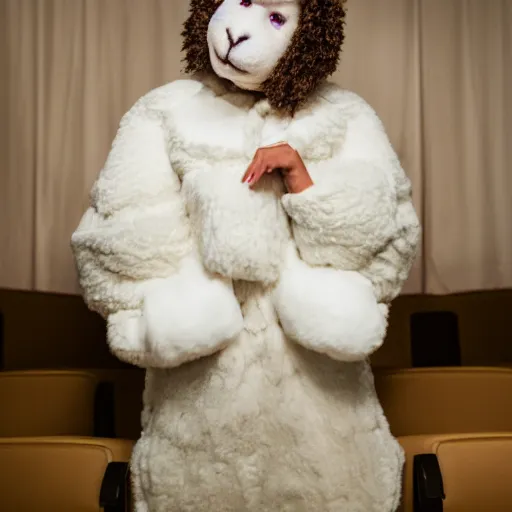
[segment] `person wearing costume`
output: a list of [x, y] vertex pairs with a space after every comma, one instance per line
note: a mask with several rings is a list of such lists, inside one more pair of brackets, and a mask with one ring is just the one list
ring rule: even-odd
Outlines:
[[376, 112], [360, 97], [327, 81], [336, 69], [344, 36], [345, 5], [343, 0], [193, 0], [184, 31], [184, 48], [190, 78], [169, 83], [143, 96], [123, 118], [110, 153], [91, 193], [91, 203], [71, 239], [86, 304], [107, 319], [109, 349], [121, 360], [147, 369], [141, 436], [136, 445], [131, 464], [136, 512], [391, 512], [397, 509], [401, 495], [402, 450], [392, 435], [376, 394], [368, 358], [385, 338], [389, 303], [399, 294], [415, 256], [421, 230], [411, 200], [411, 187]]

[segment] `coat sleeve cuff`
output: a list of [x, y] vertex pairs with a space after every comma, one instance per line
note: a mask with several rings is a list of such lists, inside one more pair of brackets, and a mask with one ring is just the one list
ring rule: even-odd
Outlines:
[[336, 270], [332, 268], [312, 268], [290, 252], [287, 263], [275, 292], [274, 299], [276, 310], [281, 324], [287, 336], [308, 349], [325, 354], [334, 359], [349, 362], [365, 360], [382, 345], [387, 330], [387, 306], [377, 303], [370, 281], [357, 272]]
[[313, 186], [298, 194], [285, 194], [282, 199], [283, 207], [292, 221], [294, 238], [302, 258], [311, 265], [327, 265], [346, 270], [358, 270], [367, 265], [375, 253], [379, 251], [396, 232], [395, 212], [397, 204], [395, 191], [388, 181], [387, 174], [373, 162], [359, 161], [341, 163], [339, 169], [326, 169], [325, 175], [317, 180]]
[[190, 258], [184, 261], [178, 273], [168, 278], [148, 283], [144, 295], [142, 311], [124, 311], [111, 316], [109, 320], [109, 345], [115, 355], [126, 362], [139, 366], [157, 368], [173, 368], [194, 360], [211, 355], [223, 349], [239, 334], [243, 327], [243, 319], [239, 304], [233, 292], [230, 281], [214, 277], [207, 273], [199, 262]]

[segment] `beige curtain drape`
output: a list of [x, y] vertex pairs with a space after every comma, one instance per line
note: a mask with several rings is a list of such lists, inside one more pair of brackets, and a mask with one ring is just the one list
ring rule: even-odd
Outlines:
[[77, 293], [76, 274], [69, 246], [70, 236], [87, 204], [89, 190], [105, 159], [123, 113], [143, 94], [154, 87], [179, 77], [180, 65], [180, 31], [188, 6], [185, 1], [153, 0], [1, 0], [0, 32], [4, 38], [4, 61], [0, 63], [3, 85], [1, 103], [6, 115], [1, 122], [0, 217], [0, 287], [8, 287], [70, 293]]
[[[365, 97], [377, 110], [414, 185], [414, 200], [424, 228], [424, 244], [404, 292], [442, 293], [512, 286], [512, 97], [512, 0], [348, 0], [347, 41], [335, 80]], [[0, 0], [0, 287], [71, 293], [79, 291], [68, 241], [87, 204], [89, 190], [106, 157], [122, 114], [146, 91], [180, 76], [181, 24], [187, 13], [188, 0]]]
[[512, 287], [512, 0], [424, 0], [421, 4], [422, 33], [421, 37], [422, 93], [424, 106], [422, 110], [424, 223], [425, 227], [425, 280], [427, 292], [446, 293], [455, 290], [482, 289]]

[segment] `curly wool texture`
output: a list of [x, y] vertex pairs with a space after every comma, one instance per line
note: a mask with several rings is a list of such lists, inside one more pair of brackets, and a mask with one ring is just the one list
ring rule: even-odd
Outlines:
[[[348, 165], [339, 173], [298, 195], [289, 194], [284, 197], [283, 203], [288, 213], [294, 220], [294, 237], [304, 259], [309, 263], [315, 265], [328, 265], [347, 270], [359, 270], [369, 264], [374, 256], [395, 236], [396, 199], [391, 188], [386, 185], [387, 178], [386, 173], [373, 162], [360, 161]], [[367, 208], [370, 203], [376, 205], [374, 209]]]
[[[169, 162], [161, 101], [165, 97], [165, 107], [170, 109], [169, 87], [155, 89], [136, 103], [124, 117], [106, 163], [93, 189], [90, 206], [72, 237], [72, 247], [76, 260], [84, 298], [90, 309], [97, 312], [107, 319], [109, 348], [119, 359], [138, 366], [170, 368], [201, 357], [207, 356], [224, 347], [242, 328], [243, 323], [239, 306], [230, 285], [208, 274], [198, 259], [191, 233], [191, 228], [180, 193], [181, 185]], [[171, 86], [173, 99], [184, 100], [197, 92], [197, 87], [185, 87], [179, 82]]]
[[[202, 173], [189, 173], [183, 180], [183, 192], [190, 218], [195, 225], [208, 227], [198, 230], [197, 237], [203, 263], [210, 272], [226, 276], [236, 280], [244, 280], [269, 284], [278, 281], [284, 248], [289, 235], [288, 219], [283, 209], [279, 207], [282, 184], [276, 176], [263, 176], [257, 195], [240, 181], [239, 165], [231, 166], [224, 164], [222, 171]], [[273, 230], [269, 230], [268, 226], [273, 226]]]
[[294, 237], [303, 260], [312, 265], [358, 271], [372, 282], [378, 302], [389, 303], [398, 295], [408, 275], [414, 260], [421, 233], [418, 219], [411, 200], [411, 183], [403, 170], [380, 120], [373, 108], [353, 93], [345, 92], [341, 94], [334, 93], [329, 99], [337, 104], [335, 111], [347, 122], [344, 145], [340, 159], [309, 167], [315, 185], [301, 194], [288, 194], [283, 197], [283, 205], [293, 221]]
[[318, 86], [336, 70], [344, 38], [345, 9], [342, 2], [338, 0], [308, 0], [303, 6], [299, 28], [292, 41], [290, 46], [271, 76], [263, 86], [264, 91], [272, 106], [277, 109], [293, 115], [308, 99]]
[[[131, 460], [136, 509], [141, 512], [195, 511], [236, 512], [306, 511], [311, 512], [395, 512], [399, 501], [403, 453], [390, 432], [376, 396], [368, 363], [362, 360], [382, 342], [386, 309], [372, 294], [372, 287], [363, 277], [346, 272], [347, 261], [374, 255], [359, 272], [389, 293], [396, 293], [414, 253], [417, 223], [410, 200], [410, 187], [373, 110], [359, 97], [336, 87], [320, 87], [307, 106], [286, 122], [250, 94], [209, 89], [202, 81], [177, 81], [147, 95], [125, 118], [107, 163], [95, 185], [91, 207], [73, 238], [84, 294], [89, 305], [108, 314], [109, 345], [121, 360], [148, 368], [144, 404], [144, 430]], [[269, 216], [254, 218], [255, 208], [240, 191], [242, 175], [248, 164], [247, 148], [271, 137], [290, 141], [305, 155], [316, 186], [293, 201], [276, 190], [268, 204]], [[274, 298], [273, 288], [248, 280], [256, 266], [246, 264], [253, 255], [275, 254], [256, 244], [275, 238], [276, 222], [286, 208], [293, 221], [294, 241], [287, 225], [286, 240], [299, 246], [303, 262], [280, 270], [280, 285]], [[394, 216], [391, 237], [356, 237], [359, 209], [374, 227], [385, 210]], [[207, 274], [205, 260], [226, 272], [225, 279]], [[183, 263], [201, 245], [204, 253], [189, 266]], [[227, 252], [222, 251], [228, 232], [233, 236]], [[380, 172], [373, 188], [362, 184]], [[229, 284], [230, 277], [242, 274], [246, 279]], [[250, 201], [260, 201], [258, 191]], [[348, 233], [358, 243], [349, 244]], [[160, 279], [148, 278], [158, 271]]]
[[[90, 206], [72, 237], [71, 244], [76, 259], [85, 300], [91, 309], [105, 317], [122, 309], [138, 309], [143, 299], [145, 283], [148, 279], [165, 278], [177, 270], [180, 260], [191, 251], [190, 228], [183, 205], [179, 196], [180, 183], [170, 166], [165, 147], [166, 143], [162, 126], [162, 118], [154, 110], [163, 95], [162, 88], [153, 91], [138, 101], [123, 118], [105, 165], [93, 187]], [[182, 97], [175, 87], [177, 100]]]
[[211, 18], [220, 4], [222, 0], [191, 0], [190, 5], [190, 14], [184, 24], [184, 29], [182, 32], [183, 41], [182, 50], [185, 54], [186, 72], [189, 73], [203, 72], [214, 73], [211, 65], [207, 37], [208, 26]]
[[[337, 67], [344, 38], [344, 29], [346, 13], [345, 0], [307, 0], [303, 3], [299, 28], [295, 34], [289, 47], [270, 77], [263, 85], [262, 90], [273, 108], [287, 115], [294, 115], [299, 108], [304, 105], [318, 86], [334, 73]], [[207, 72], [213, 74], [206, 35], [210, 19], [221, 2], [217, 0], [192, 0], [189, 14], [183, 33], [184, 42], [182, 48], [185, 53], [186, 72], [191, 73]]]

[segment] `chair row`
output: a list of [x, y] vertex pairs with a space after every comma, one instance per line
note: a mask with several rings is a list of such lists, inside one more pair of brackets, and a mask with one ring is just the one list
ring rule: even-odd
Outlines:
[[131, 508], [129, 473], [129, 462], [134, 442], [112, 439], [63, 437], [37, 438], [0, 438], [0, 510], [8, 512], [26, 512], [41, 511], [64, 512], [128, 512]]
[[[0, 407], [3, 415], [0, 424], [0, 437], [37, 436], [61, 435], [111, 437], [134, 439], [139, 438], [144, 376], [142, 370], [124, 370], [56, 371], [0, 372]], [[383, 371], [376, 371], [375, 382], [376, 388], [393, 433], [397, 437], [415, 435], [484, 432], [489, 431], [512, 432], [512, 368], [444, 368]]]
[[478, 434], [453, 434], [422, 436], [410, 436], [398, 438], [406, 454], [401, 512], [504, 512], [512, 510], [512, 488], [510, 484], [512, 475], [512, 433], [482, 433]]
[[137, 439], [140, 433], [140, 419], [144, 381], [144, 372], [135, 369], [123, 370], [53, 371], [12, 371], [0, 372], [0, 407], [2, 418], [0, 425], [0, 437], [42, 436], [90, 436], [114, 438]]
[[[119, 440], [67, 438], [0, 438], [0, 510], [22, 512], [31, 512], [35, 510], [58, 512], [82, 511], [87, 512], [128, 512], [130, 507], [128, 463], [133, 446], [132, 442]], [[493, 433], [489, 434], [476, 434], [420, 436], [408, 436], [399, 439], [406, 454], [401, 512], [504, 512], [511, 509], [512, 491], [510, 480], [512, 473], [512, 434]]]
[[393, 433], [396, 437], [418, 435], [454, 433], [496, 432], [512, 432], [512, 369], [497, 367], [488, 368], [470, 367], [458, 367], [454, 368], [434, 368], [375, 371], [375, 385], [381, 403]]

